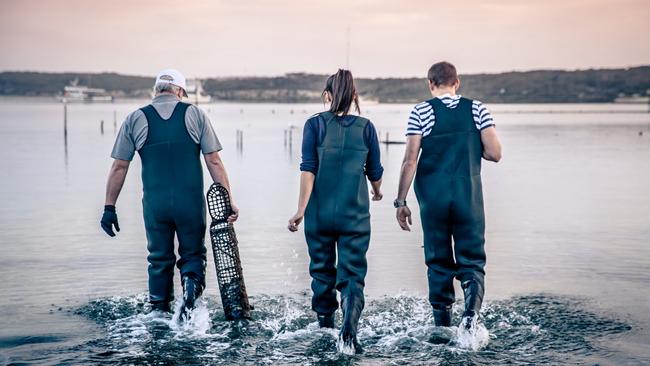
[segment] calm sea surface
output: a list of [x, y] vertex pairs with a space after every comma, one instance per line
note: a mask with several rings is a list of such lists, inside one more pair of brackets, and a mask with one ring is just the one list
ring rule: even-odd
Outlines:
[[[484, 323], [489, 334], [477, 351], [467, 350], [459, 339], [446, 346], [428, 342], [434, 330], [426, 301], [426, 269], [423, 262], [421, 226], [413, 193], [408, 198], [415, 210], [413, 232], [399, 231], [392, 206], [405, 145], [382, 147], [384, 174], [384, 200], [371, 205], [373, 231], [368, 260], [367, 293], [369, 300], [361, 324], [362, 355], [351, 357], [336, 353], [335, 333], [318, 330], [309, 306], [308, 258], [302, 232], [291, 234], [285, 227], [297, 204], [301, 133], [304, 121], [323, 105], [213, 104], [204, 106], [224, 147], [222, 153], [242, 215], [236, 225], [247, 288], [255, 307], [254, 320], [244, 324], [224, 321], [210, 252], [206, 298], [197, 311], [196, 324], [177, 326], [172, 320], [146, 315], [146, 245], [142, 219], [139, 157], [134, 159], [117, 206], [122, 232], [109, 239], [99, 228], [111, 150], [116, 133], [113, 123], [115, 113], [118, 128], [125, 115], [141, 105], [137, 102], [68, 106], [67, 144], [63, 132], [63, 107], [60, 103], [4, 99], [0, 105], [0, 363], [95, 364], [171, 363], [186, 364], [500, 364], [650, 364], [650, 115], [643, 106], [599, 105], [491, 105], [504, 148], [504, 158], [499, 164], [484, 163], [488, 263]], [[384, 139], [401, 140], [410, 105], [364, 105], [364, 115], [373, 121]], [[293, 126], [292, 145], [286, 146], [283, 132]], [[243, 148], [236, 148], [236, 130], [243, 130]]]

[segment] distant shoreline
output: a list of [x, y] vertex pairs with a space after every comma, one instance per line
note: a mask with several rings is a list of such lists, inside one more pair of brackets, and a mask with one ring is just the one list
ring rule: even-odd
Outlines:
[[[461, 86], [459, 93], [487, 103], [608, 103], [622, 97], [632, 100], [650, 96], [650, 65], [630, 68], [567, 71], [555, 70], [544, 70], [490, 74], [461, 75]], [[102, 89], [116, 100], [144, 100], [149, 98], [154, 79], [150, 77], [124, 75], [113, 73], [51, 73], [29, 72], [0, 72], [0, 96], [34, 96], [54, 98], [62, 93], [64, 87], [73, 83], [83, 86]], [[264, 103], [318, 103], [327, 75], [298, 73], [275, 77], [238, 77], [201, 79], [203, 89], [215, 102]], [[372, 102], [387, 103], [416, 103], [430, 98], [424, 78], [356, 78], [357, 90], [363, 100]]]

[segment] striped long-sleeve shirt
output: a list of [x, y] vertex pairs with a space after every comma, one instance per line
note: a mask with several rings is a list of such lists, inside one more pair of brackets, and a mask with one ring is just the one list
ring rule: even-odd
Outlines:
[[[418, 135], [427, 136], [431, 131], [435, 123], [435, 116], [431, 104], [425, 101], [414, 106], [409, 116], [406, 135]], [[492, 117], [488, 109], [479, 101], [473, 100], [472, 111], [475, 124], [477, 129], [481, 130], [495, 125]], [[447, 107], [452, 109], [456, 108], [462, 95], [455, 95], [445, 94], [438, 97]]]

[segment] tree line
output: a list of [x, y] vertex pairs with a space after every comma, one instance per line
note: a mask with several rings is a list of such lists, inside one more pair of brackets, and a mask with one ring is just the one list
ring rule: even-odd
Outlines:
[[[650, 91], [650, 65], [624, 69], [597, 69], [570, 71], [552, 70], [462, 75], [460, 93], [487, 102], [516, 103], [556, 103], [611, 102], [620, 95], [647, 95]], [[115, 73], [52, 73], [30, 72], [1, 72], [0, 77], [0, 95], [29, 96], [53, 96], [60, 95], [64, 87], [75, 81], [80, 85], [105, 89], [117, 98], [134, 98], [149, 97], [154, 77], [124, 75]], [[291, 73], [283, 76], [271, 77], [228, 77], [202, 79], [204, 91], [216, 100], [247, 102], [314, 102], [319, 100], [327, 75], [300, 73]], [[357, 88], [361, 98], [386, 103], [410, 103], [429, 98], [425, 78], [357, 78]]]

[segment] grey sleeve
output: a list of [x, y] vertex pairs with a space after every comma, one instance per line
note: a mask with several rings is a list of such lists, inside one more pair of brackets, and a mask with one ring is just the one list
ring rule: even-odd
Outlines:
[[134, 135], [134, 125], [137, 118], [137, 112], [143, 113], [139, 110], [129, 114], [125, 119], [121, 126], [115, 141], [111, 156], [114, 159], [130, 161], [132, 160], [136, 150], [136, 138]]
[[190, 106], [187, 111], [186, 122], [187, 129], [192, 139], [200, 145], [203, 154], [208, 154], [213, 152], [222, 150], [222, 146], [218, 138], [206, 113], [201, 109], [195, 106]]

